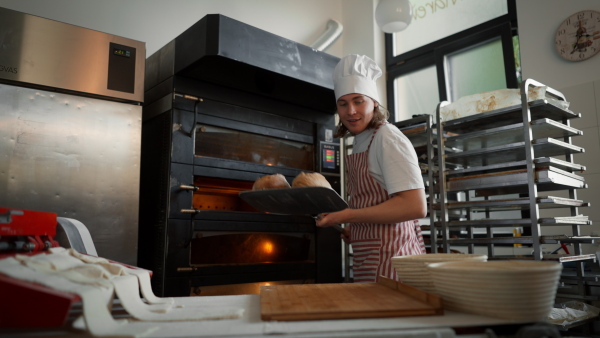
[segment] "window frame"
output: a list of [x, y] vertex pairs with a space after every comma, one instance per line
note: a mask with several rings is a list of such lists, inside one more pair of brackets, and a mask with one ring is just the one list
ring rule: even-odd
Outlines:
[[435, 64], [437, 74], [439, 101], [447, 101], [448, 93], [446, 86], [446, 75], [444, 69], [445, 55], [476, 45], [499, 36], [502, 44], [506, 82], [508, 88], [518, 88], [519, 84], [517, 76], [513, 48], [513, 36], [517, 35], [517, 25], [516, 0], [507, 0], [508, 13], [504, 15], [473, 27], [399, 55], [394, 56], [394, 34], [385, 33], [386, 76], [387, 106], [390, 113], [390, 122], [396, 122], [396, 107], [394, 82], [398, 77]]

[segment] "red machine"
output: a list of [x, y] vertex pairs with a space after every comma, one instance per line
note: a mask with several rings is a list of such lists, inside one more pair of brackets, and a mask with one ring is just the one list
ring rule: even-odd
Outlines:
[[[5, 306], [0, 307], [0, 327], [7, 328], [40, 327], [59, 327], [65, 324], [72, 305], [80, 300], [79, 296], [51, 289], [34, 283], [17, 280], [2, 274], [0, 269], [0, 298]], [[0, 259], [19, 254], [38, 254], [60, 245], [52, 238], [56, 235], [57, 221], [57, 215], [53, 213], [5, 208], [0, 208]]]
[[56, 235], [57, 219], [57, 215], [53, 213], [16, 209], [0, 208], [0, 256], [7, 254], [22, 253], [26, 252], [33, 253], [47, 250], [51, 247], [56, 247], [60, 245], [52, 238]]

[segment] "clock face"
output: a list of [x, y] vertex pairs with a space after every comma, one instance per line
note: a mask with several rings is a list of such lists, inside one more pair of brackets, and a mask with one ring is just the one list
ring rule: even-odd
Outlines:
[[591, 10], [586, 10], [575, 13], [564, 20], [558, 28], [555, 35], [555, 48], [559, 55], [563, 58], [570, 61], [582, 61], [588, 59], [596, 54], [600, 51], [600, 12]]

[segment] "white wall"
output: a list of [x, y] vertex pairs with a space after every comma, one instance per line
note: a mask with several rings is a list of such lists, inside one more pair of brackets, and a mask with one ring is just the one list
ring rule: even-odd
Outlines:
[[[578, 62], [566, 61], [558, 56], [554, 49], [554, 35], [559, 25], [569, 16], [581, 10], [593, 10], [600, 11], [600, 1], [596, 0], [518, 0], [517, 9], [523, 78], [531, 78], [541, 82], [562, 92], [570, 103], [570, 109], [581, 114], [583, 118], [571, 120], [571, 125], [583, 131], [583, 136], [573, 137], [573, 143], [586, 149], [584, 154], [575, 155], [575, 162], [585, 165], [587, 169], [582, 175], [589, 187], [578, 191], [578, 198], [591, 203], [591, 208], [580, 208], [580, 213], [589, 217], [593, 222], [593, 226], [582, 226], [583, 235], [600, 235], [600, 165], [600, 54], [587, 60]], [[571, 234], [570, 229], [560, 227], [547, 230], [546, 234]], [[600, 248], [589, 244], [584, 250], [591, 254]], [[552, 212], [546, 211], [541, 214], [551, 216]]]
[[578, 84], [595, 80], [600, 78], [600, 54], [586, 61], [576, 62], [566, 61], [558, 56], [554, 49], [554, 36], [557, 29], [564, 19], [580, 10], [593, 10], [600, 11], [600, 1], [596, 0], [521, 0], [516, 2], [523, 74], [523, 78], [533, 78], [543, 83], [551, 84], [556, 87], [568, 87]]

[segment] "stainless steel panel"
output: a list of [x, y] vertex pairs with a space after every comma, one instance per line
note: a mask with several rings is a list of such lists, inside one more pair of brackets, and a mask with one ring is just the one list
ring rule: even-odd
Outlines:
[[0, 206], [4, 207], [53, 212], [59, 216], [76, 219], [88, 227], [99, 256], [135, 265], [137, 256], [138, 212], [139, 192], [141, 132], [141, 106], [134, 105], [0, 84]]
[[[138, 102], [143, 102], [144, 87], [145, 43], [84, 28], [22, 13], [0, 7], [0, 79], [9, 80], [67, 90]], [[108, 89], [110, 42], [135, 48], [135, 77], [133, 93]]]

